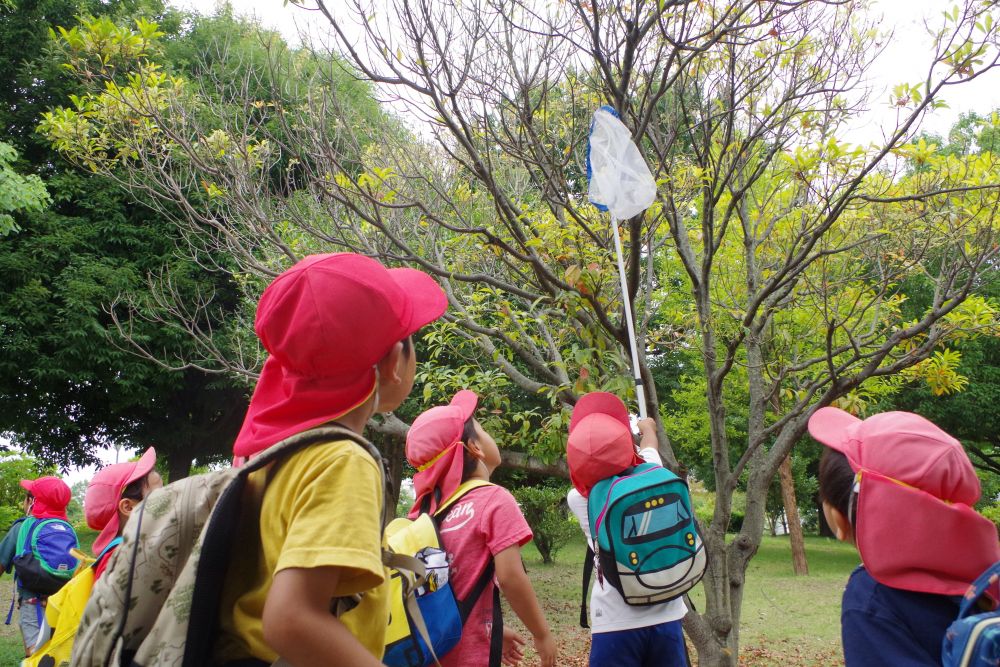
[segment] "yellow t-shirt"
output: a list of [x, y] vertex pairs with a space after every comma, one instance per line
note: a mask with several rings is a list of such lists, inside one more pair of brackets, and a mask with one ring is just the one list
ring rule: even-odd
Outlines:
[[[264, 642], [262, 614], [274, 573], [287, 568], [311, 568], [325, 566], [344, 568], [337, 591], [337, 597], [364, 592], [361, 605], [340, 619], [375, 657], [382, 658], [389, 611], [387, 573], [381, 561], [381, 514], [383, 483], [379, 467], [362, 447], [347, 440], [309, 446], [283, 462], [265, 489], [257, 530], [252, 520], [240, 525], [236, 551], [226, 579], [222, 601], [220, 634], [214, 656], [219, 663], [252, 657], [272, 663], [279, 656]], [[250, 486], [263, 484], [269, 471], [265, 469], [251, 475]]]

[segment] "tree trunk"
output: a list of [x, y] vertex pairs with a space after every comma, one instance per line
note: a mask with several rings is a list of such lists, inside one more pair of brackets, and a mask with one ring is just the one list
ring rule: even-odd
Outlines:
[[191, 455], [180, 452], [172, 452], [167, 455], [167, 470], [168, 478], [166, 481], [170, 483], [183, 479], [189, 476], [193, 458]]
[[386, 466], [386, 472], [390, 480], [390, 496], [385, 499], [386, 504], [395, 508], [398, 504], [405, 460], [405, 444], [397, 438], [383, 438], [378, 444]]
[[790, 539], [792, 552], [793, 570], [796, 575], [808, 575], [808, 565], [805, 550], [803, 533], [798, 511], [791, 465], [790, 454], [782, 462], [779, 469], [782, 496], [787, 522], [787, 528]]

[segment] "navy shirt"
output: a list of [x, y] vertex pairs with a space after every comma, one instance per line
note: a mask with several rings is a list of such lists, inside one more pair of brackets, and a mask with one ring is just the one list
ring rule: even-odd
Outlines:
[[862, 565], [851, 574], [843, 596], [842, 607], [842, 638], [846, 667], [928, 667], [941, 665], [942, 642], [946, 629], [958, 614], [960, 598], [933, 594], [907, 591], [890, 587], [876, 582]]

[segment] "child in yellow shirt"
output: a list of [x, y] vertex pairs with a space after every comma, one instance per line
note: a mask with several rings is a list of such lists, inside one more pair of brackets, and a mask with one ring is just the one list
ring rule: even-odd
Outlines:
[[[215, 649], [216, 664], [271, 665], [279, 656], [295, 667], [345, 665], [362, 667], [380, 664], [388, 615], [384, 568], [381, 562], [382, 481], [379, 466], [361, 446], [347, 439], [304, 448], [274, 468], [258, 473], [269, 476], [261, 507], [258, 532], [237, 542], [241, 548], [227, 575], [221, 609], [221, 633]], [[416, 361], [410, 335], [442, 315], [448, 303], [442, 289], [427, 274], [411, 269], [387, 269], [371, 258], [347, 253], [309, 256], [279, 276], [263, 291], [254, 327], [269, 356], [262, 371], [233, 451], [237, 457], [249, 457], [292, 435], [332, 421], [361, 435], [372, 414], [396, 409], [412, 390]], [[341, 618], [331, 615], [331, 601], [363, 592], [362, 606]]]

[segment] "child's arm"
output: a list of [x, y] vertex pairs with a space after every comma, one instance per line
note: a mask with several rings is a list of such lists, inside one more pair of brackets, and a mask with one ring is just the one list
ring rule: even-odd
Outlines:
[[0, 542], [0, 574], [11, 571], [12, 563], [15, 556], [17, 535], [22, 520], [19, 520], [14, 523]]
[[640, 451], [644, 449], [652, 449], [658, 453], [658, 441], [655, 420], [647, 417], [638, 421], [637, 426], [640, 435], [640, 439], [638, 447]]
[[342, 568], [333, 567], [291, 568], [279, 571], [274, 577], [263, 611], [263, 631], [265, 640], [272, 649], [294, 667], [327, 667], [341, 665], [347, 666], [374, 667], [383, 664], [369, 653], [340, 620], [331, 614], [330, 606], [342, 573]]
[[554, 638], [545, 619], [521, 560], [520, 547], [515, 544], [497, 553], [494, 557], [496, 575], [502, 591], [514, 612], [533, 636], [535, 647], [543, 667], [554, 667], [557, 650]]

